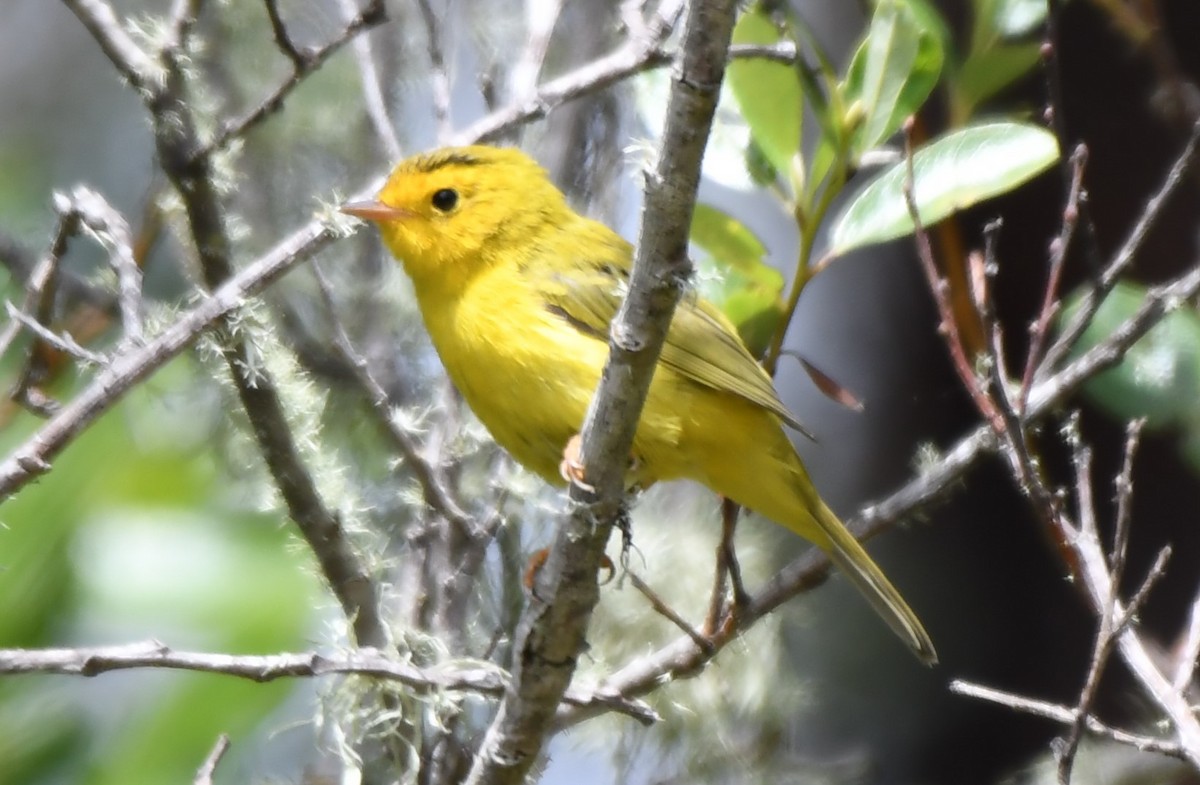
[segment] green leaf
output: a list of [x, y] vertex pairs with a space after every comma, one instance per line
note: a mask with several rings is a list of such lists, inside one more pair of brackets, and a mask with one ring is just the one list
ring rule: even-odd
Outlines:
[[[1200, 425], [1200, 318], [1192, 308], [1181, 307], [1168, 315], [1129, 350], [1120, 364], [1098, 375], [1083, 387], [1085, 397], [1121, 421], [1145, 416], [1149, 427], [1159, 428], [1182, 424], [1190, 430]], [[1076, 357], [1106, 339], [1141, 307], [1146, 295], [1145, 287], [1121, 281], [1106, 297], [1074, 349]], [[1059, 323], [1069, 325], [1078, 311], [1082, 298], [1075, 296], [1069, 299]]]
[[[1052, 165], [1059, 157], [1055, 136], [1043, 128], [1023, 123], [999, 122], [968, 127], [943, 136], [916, 152], [913, 159], [914, 193], [922, 223], [927, 226], [941, 220], [956, 211], [1014, 189]], [[902, 193], [907, 174], [907, 161], [901, 161], [876, 176], [847, 203], [832, 224], [830, 254], [840, 255], [856, 248], [897, 238], [913, 232], [914, 226]]]
[[970, 42], [970, 56], [983, 54], [1004, 43], [1026, 35], [1045, 22], [1047, 8], [1044, 0], [975, 0], [973, 12], [974, 22]]
[[[736, 58], [728, 66], [728, 81], [739, 106], [750, 128], [752, 136], [776, 171], [790, 174], [801, 143], [802, 98], [799, 78], [791, 65], [753, 58]], [[741, 15], [733, 34], [733, 42], [739, 44], [775, 44], [781, 40], [780, 32], [768, 16], [760, 10], [751, 10]]]
[[708, 204], [698, 203], [695, 208], [690, 233], [690, 240], [713, 257], [721, 261], [722, 265], [749, 272], [760, 266], [765, 266], [762, 261], [766, 253], [765, 246], [744, 224], [720, 210]]
[[975, 107], [1027, 74], [1039, 61], [1041, 54], [1041, 43], [1003, 44], [982, 51], [973, 51], [961, 68], [956, 83], [958, 97], [962, 104], [964, 116], [969, 116]]
[[856, 158], [883, 142], [897, 130], [907, 117], [914, 113], [929, 96], [939, 77], [944, 57], [941, 39], [936, 32], [922, 27], [917, 16], [907, 3], [896, 0], [883, 0], [877, 4], [866, 38], [856, 53], [847, 75], [845, 93], [847, 106], [858, 105], [866, 115], [854, 136], [852, 151]]
[[701, 272], [698, 285], [704, 295], [721, 309], [737, 328], [740, 336], [754, 354], [759, 357], [770, 342], [784, 313], [784, 305], [781, 297], [784, 281], [782, 275], [763, 261], [766, 251], [762, 243], [744, 224], [720, 210], [707, 204], [697, 204], [691, 228], [691, 241], [704, 252], [699, 261]]
[[1047, 15], [1047, 3], [1043, 0], [993, 0], [990, 17], [990, 24], [1000, 37], [1008, 39], [1026, 35], [1044, 23]]

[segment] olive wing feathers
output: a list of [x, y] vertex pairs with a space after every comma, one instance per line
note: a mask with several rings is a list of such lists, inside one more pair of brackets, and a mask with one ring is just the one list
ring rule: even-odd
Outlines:
[[[812, 438], [810, 434], [779, 399], [771, 379], [745, 347], [731, 324], [717, 308], [690, 292], [678, 304], [659, 362], [688, 379], [711, 389], [736, 395], [773, 413], [790, 426]], [[607, 342], [610, 325], [619, 308], [627, 287], [628, 271], [621, 265], [609, 262], [580, 261], [565, 268], [533, 263], [525, 271], [534, 278], [548, 310], [582, 332]]]

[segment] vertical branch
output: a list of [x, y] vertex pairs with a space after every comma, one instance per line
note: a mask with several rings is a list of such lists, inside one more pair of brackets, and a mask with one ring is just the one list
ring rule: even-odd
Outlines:
[[1081, 144], [1077, 146], [1070, 159], [1072, 175], [1059, 236], [1052, 243], [1050, 249], [1050, 266], [1039, 317], [1032, 328], [1032, 338], [1016, 406], [1017, 413], [1024, 413], [1028, 402], [1028, 396], [1038, 369], [1044, 367], [1041, 363], [1043, 353], [1053, 321], [1060, 308], [1059, 288], [1063, 271], [1080, 214], [1080, 209], [1086, 198], [1082, 182], [1088, 154], [1087, 147]]
[[[58, 218], [49, 246], [45, 254], [40, 258], [27, 278], [25, 286], [26, 292], [21, 310], [27, 314], [33, 314], [37, 321], [46, 326], [49, 321], [59, 262], [66, 250], [69, 240], [78, 231], [80, 216], [67, 196], [55, 194], [54, 205]], [[20, 331], [22, 325], [14, 318], [0, 335], [0, 357], [6, 353]]]
[[428, 0], [417, 0], [417, 5], [425, 26], [427, 41], [427, 48], [430, 60], [430, 75], [434, 114], [437, 126], [437, 139], [443, 143], [449, 138], [452, 128], [450, 119], [451, 103], [451, 85], [444, 51], [441, 22]]
[[[352, 45], [358, 67], [363, 90], [365, 109], [377, 136], [388, 158], [396, 161], [403, 156], [402, 148], [388, 110], [387, 102], [382, 87], [382, 82], [371, 39], [367, 34], [354, 37]], [[339, 0], [339, 5], [348, 24], [352, 21], [357, 10], [354, 0]]]
[[914, 192], [916, 187], [913, 170], [912, 125], [911, 121], [904, 125], [906, 174], [902, 189], [906, 207], [914, 225], [914, 233], [920, 264], [934, 299], [939, 317], [938, 331], [945, 337], [954, 368], [982, 416], [989, 422], [995, 432], [1000, 433], [1005, 425], [995, 405], [984, 392], [977, 377], [972, 358], [968, 356], [966, 346], [958, 329], [958, 325], [949, 296], [949, 284], [938, 271], [931, 244], [922, 224]]
[[691, 268], [687, 255], [687, 232], [699, 182], [700, 164], [718, 97], [736, 12], [735, 0], [694, 0], [689, 8], [667, 112], [667, 121], [655, 171], [646, 173], [646, 198], [629, 292], [613, 324], [610, 337], [610, 355], [582, 431], [585, 482], [596, 490], [593, 494], [578, 484], [570, 489], [574, 509], [561, 528], [520, 625], [514, 656], [513, 678], [503, 702], [482, 743], [467, 780], [470, 785], [522, 783], [541, 753], [560, 701], [572, 677], [598, 595], [597, 575], [603, 551], [615, 522], [624, 512], [624, 475], [636, 425], [671, 318]]

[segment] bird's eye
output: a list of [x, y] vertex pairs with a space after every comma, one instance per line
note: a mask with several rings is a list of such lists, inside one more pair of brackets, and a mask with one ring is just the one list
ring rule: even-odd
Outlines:
[[458, 200], [458, 193], [452, 189], [441, 189], [432, 194], [431, 201], [433, 207], [442, 212], [448, 212], [454, 208]]

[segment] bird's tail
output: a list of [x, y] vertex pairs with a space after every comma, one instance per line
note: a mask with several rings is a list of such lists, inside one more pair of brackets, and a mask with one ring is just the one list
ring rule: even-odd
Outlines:
[[854, 584], [882, 618], [910, 648], [924, 664], [932, 666], [937, 663], [937, 656], [930, 637], [913, 611], [859, 543], [822, 501], [818, 500], [814, 511], [816, 521], [828, 540], [827, 552], [831, 559]]

